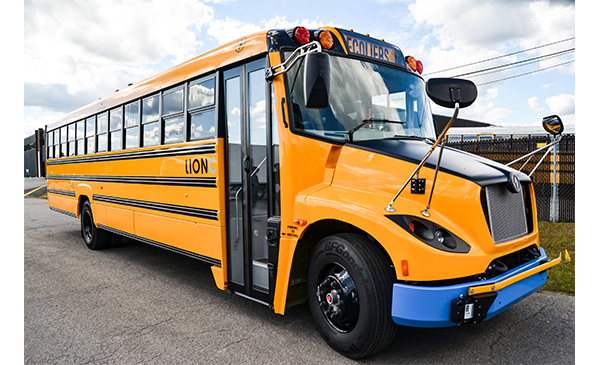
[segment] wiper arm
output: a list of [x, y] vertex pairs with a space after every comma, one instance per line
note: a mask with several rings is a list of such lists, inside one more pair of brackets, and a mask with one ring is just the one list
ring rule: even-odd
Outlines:
[[410, 135], [396, 135], [392, 138], [409, 139], [413, 139], [422, 140], [426, 140], [424, 139], [430, 140], [430, 138], [420, 136]]
[[347, 138], [349, 142], [353, 142], [353, 134], [358, 130], [368, 123], [375, 122], [381, 122], [390, 123], [403, 124], [406, 122], [386, 119], [368, 118], [369, 119], [364, 119], [359, 125], [348, 131], [347, 136]]

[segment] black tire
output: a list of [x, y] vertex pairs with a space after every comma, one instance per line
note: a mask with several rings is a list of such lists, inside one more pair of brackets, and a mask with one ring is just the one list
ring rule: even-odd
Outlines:
[[391, 315], [391, 307], [392, 289], [395, 273], [383, 254], [375, 244], [362, 236], [351, 234], [339, 234], [323, 238], [313, 249], [308, 270], [307, 284], [309, 308], [321, 334], [330, 347], [347, 357], [357, 359], [373, 355], [389, 345], [396, 335], [398, 327], [393, 321]]
[[82, 236], [88, 248], [93, 250], [97, 250], [107, 248], [112, 240], [111, 233], [96, 227], [93, 217], [90, 201], [85, 201], [82, 207], [80, 215], [81, 231]]

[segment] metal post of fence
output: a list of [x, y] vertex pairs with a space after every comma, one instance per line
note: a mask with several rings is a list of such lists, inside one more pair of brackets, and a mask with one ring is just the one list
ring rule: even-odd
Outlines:
[[[549, 216], [551, 222], [557, 222], [559, 219], [559, 201], [558, 190], [559, 186], [558, 181], [558, 175], [557, 171], [558, 163], [557, 161], [558, 157], [558, 148], [559, 144], [553, 145], [552, 157], [553, 155], [552, 172], [551, 197], [550, 206], [550, 218]], [[552, 138], [554, 141], [557, 138]]]

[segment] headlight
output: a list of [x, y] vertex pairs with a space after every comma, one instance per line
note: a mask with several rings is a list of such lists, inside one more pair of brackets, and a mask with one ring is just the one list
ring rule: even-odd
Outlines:
[[454, 234], [432, 222], [414, 216], [396, 215], [387, 215], [386, 217], [394, 222], [418, 239], [426, 244], [442, 251], [458, 253], [469, 253], [471, 246]]

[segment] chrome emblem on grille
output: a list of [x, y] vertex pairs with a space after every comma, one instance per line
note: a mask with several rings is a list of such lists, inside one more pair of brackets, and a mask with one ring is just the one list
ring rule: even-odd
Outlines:
[[513, 193], [520, 193], [521, 191], [521, 184], [519, 179], [516, 174], [512, 173], [510, 173], [508, 179], [509, 180], [507, 186], [508, 190]]

